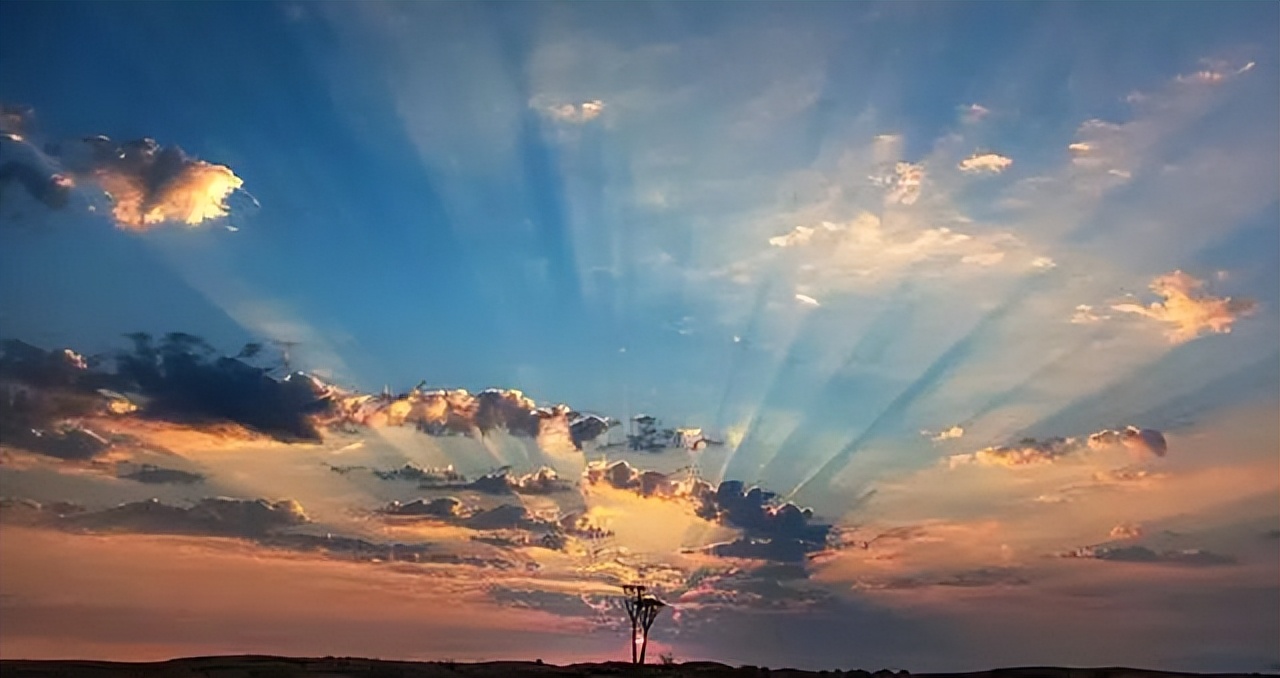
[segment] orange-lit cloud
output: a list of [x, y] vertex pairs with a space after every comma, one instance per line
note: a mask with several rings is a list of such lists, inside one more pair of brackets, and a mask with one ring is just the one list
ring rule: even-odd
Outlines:
[[1167, 450], [1167, 444], [1163, 435], [1158, 431], [1130, 426], [1121, 431], [1105, 430], [1092, 434], [1083, 439], [1074, 437], [1060, 437], [1043, 439], [1027, 438], [1015, 444], [990, 447], [971, 453], [953, 455], [948, 458], [948, 465], [952, 468], [973, 464], [989, 466], [1017, 467], [1052, 463], [1062, 458], [1087, 450], [1121, 446], [1139, 453], [1155, 456], [1164, 456]]
[[105, 137], [92, 137], [81, 142], [81, 148], [64, 148], [64, 160], [73, 171], [95, 181], [106, 193], [111, 203], [111, 213], [118, 226], [127, 230], [144, 231], [163, 224], [182, 224], [193, 226], [226, 216], [230, 210], [225, 200], [244, 183], [229, 167], [191, 158], [177, 147], [163, 147], [149, 138], [118, 145]]
[[493, 430], [506, 430], [514, 435], [537, 439], [541, 447], [551, 452], [565, 452], [581, 449], [583, 443], [596, 438], [614, 424], [611, 420], [593, 415], [576, 413], [563, 404], [541, 407], [517, 389], [489, 389], [473, 395], [465, 389], [443, 390], [423, 390], [416, 388], [404, 395], [387, 397], [345, 392], [313, 379], [318, 395], [332, 402], [331, 411], [319, 417], [322, 424], [355, 424], [373, 427], [388, 426], [413, 426], [432, 435], [461, 434], [482, 435]]
[[1150, 289], [1165, 300], [1146, 306], [1130, 303], [1112, 305], [1112, 310], [1150, 318], [1171, 326], [1165, 334], [1172, 343], [1181, 343], [1192, 340], [1206, 333], [1215, 334], [1229, 333], [1237, 320], [1252, 313], [1257, 306], [1252, 300], [1213, 296], [1203, 291], [1204, 282], [1178, 270], [1158, 277], [1150, 285]]

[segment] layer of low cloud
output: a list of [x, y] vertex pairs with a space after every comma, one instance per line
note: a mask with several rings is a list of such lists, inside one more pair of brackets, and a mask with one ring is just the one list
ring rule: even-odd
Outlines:
[[1026, 438], [1015, 444], [990, 447], [971, 453], [953, 455], [948, 458], [950, 468], [974, 464], [986, 466], [1018, 467], [1053, 463], [1064, 458], [1088, 450], [1122, 447], [1144, 456], [1163, 457], [1167, 452], [1167, 442], [1163, 434], [1156, 430], [1129, 426], [1122, 430], [1106, 429], [1083, 438], [1073, 437], [1058, 437], [1042, 439]]
[[[8, 387], [0, 404], [0, 421], [11, 442], [52, 456], [86, 458], [105, 450], [107, 442], [90, 440], [98, 435], [83, 427], [62, 430], [62, 420], [101, 414], [143, 417], [187, 424], [231, 422], [287, 442], [322, 440], [322, 429], [331, 426], [413, 426], [430, 435], [484, 435], [499, 430], [536, 440], [545, 451], [572, 452], [606, 432], [615, 422], [604, 417], [578, 413], [564, 405], [540, 406], [515, 389], [490, 389], [474, 395], [465, 390], [413, 390], [403, 395], [370, 395], [340, 389], [312, 375], [299, 372], [277, 377], [277, 367], [260, 366], [262, 345], [250, 344], [234, 357], [220, 355], [198, 336], [177, 332], [157, 340], [145, 333], [131, 334], [132, 349], [116, 352], [113, 371], [89, 366], [79, 354], [63, 349], [47, 350], [17, 341], [6, 342], [0, 355], [0, 377], [22, 386]], [[127, 412], [112, 409], [127, 403]]]
[[1238, 562], [1233, 557], [1205, 550], [1195, 549], [1156, 551], [1142, 545], [1126, 546], [1111, 546], [1087, 546], [1060, 553], [1059, 557], [1073, 559], [1086, 559], [1117, 562], [1144, 563], [1193, 567], [1207, 567], [1232, 565]]
[[125, 503], [108, 509], [89, 510], [71, 503], [41, 504], [37, 502], [8, 500], [3, 507], [6, 520], [40, 526], [87, 532], [129, 532], [155, 534], [178, 534], [241, 537], [260, 537], [279, 530], [311, 522], [300, 504], [294, 500], [237, 499], [211, 496], [186, 507], [163, 503], [158, 500]]

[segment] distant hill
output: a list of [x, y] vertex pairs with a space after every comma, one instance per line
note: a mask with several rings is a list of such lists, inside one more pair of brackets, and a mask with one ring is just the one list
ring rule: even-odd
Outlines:
[[1272, 675], [1277, 674], [1205, 674], [1165, 672], [1117, 667], [1100, 668], [1028, 667], [998, 669], [980, 672], [945, 674], [910, 674], [905, 671], [809, 671], [742, 666], [737, 668], [713, 662], [696, 662], [668, 665], [651, 664], [641, 667], [619, 662], [562, 666], [533, 662], [512, 661], [473, 663], [391, 661], [351, 658], [296, 658], [261, 656], [221, 656], [185, 658], [161, 662], [141, 663], [70, 660], [0, 660], [0, 673], [6, 678], [302, 678], [537, 678], [555, 676], [570, 676], [581, 678], [636, 676], [710, 678], [804, 678], [808, 677], [895, 678], [911, 675], [927, 678], [1157, 678], [1187, 676], [1216, 676], [1220, 678]]

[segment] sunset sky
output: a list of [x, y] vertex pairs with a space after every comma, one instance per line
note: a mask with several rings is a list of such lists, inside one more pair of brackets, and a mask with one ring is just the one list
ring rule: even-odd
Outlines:
[[[148, 659], [226, 653], [567, 661], [622, 659], [628, 652], [618, 585], [644, 582], [671, 605], [655, 625], [650, 654], [777, 667], [960, 670], [1007, 665], [1125, 665], [1182, 670], [1280, 671], [1280, 5], [1273, 2], [1091, 3], [408, 3], [55, 3], [0, 3], [0, 336], [45, 350], [56, 380], [31, 377], [12, 342], [3, 349], [0, 505], [0, 658]], [[110, 356], [132, 349], [131, 332], [192, 334], [209, 371], [254, 365], [285, 393], [283, 362], [316, 378], [328, 410], [228, 390], [193, 397], [176, 371], [150, 383]], [[620, 442], [641, 412], [706, 437], [635, 451]], [[407, 465], [465, 475], [442, 489], [391, 472]], [[72, 396], [80, 409], [36, 419], [20, 404]], [[622, 422], [599, 436], [568, 427], [588, 413]], [[410, 516], [404, 505], [448, 498], [458, 505]], [[471, 482], [509, 465], [501, 492]], [[666, 473], [660, 491], [647, 491], [643, 471]], [[122, 398], [141, 409], [109, 411]]]

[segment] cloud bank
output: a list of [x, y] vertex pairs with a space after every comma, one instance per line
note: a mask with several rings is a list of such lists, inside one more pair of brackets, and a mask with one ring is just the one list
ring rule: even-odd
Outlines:
[[1121, 446], [1141, 455], [1163, 457], [1167, 452], [1167, 442], [1163, 434], [1156, 430], [1129, 426], [1122, 430], [1103, 430], [1083, 438], [1071, 437], [1057, 437], [1044, 439], [1026, 438], [1013, 445], [1004, 445], [985, 448], [972, 453], [952, 455], [947, 459], [950, 469], [968, 465], [1019, 467], [1054, 463], [1063, 458], [1085, 451]]

